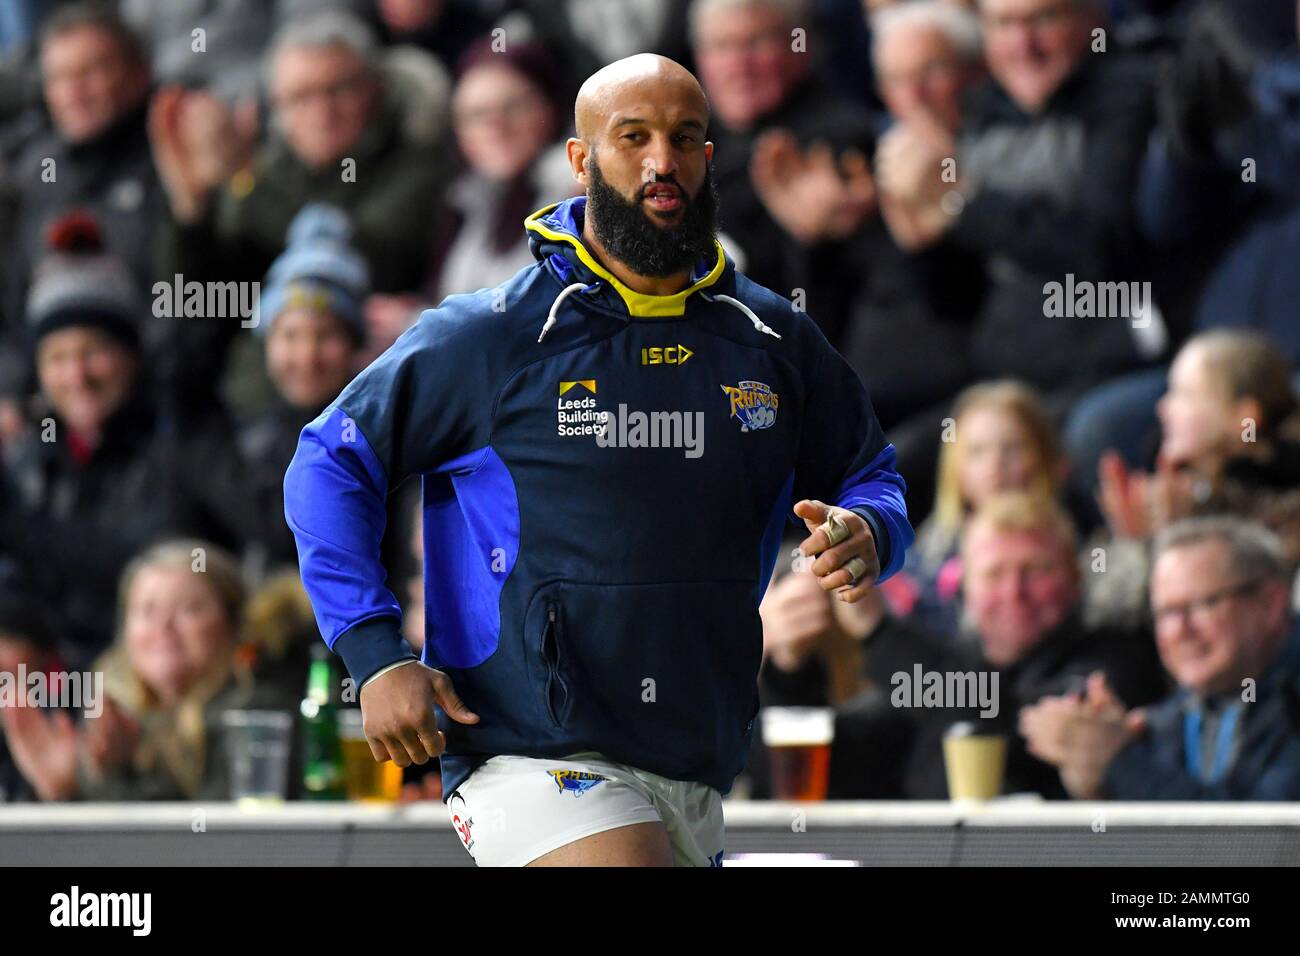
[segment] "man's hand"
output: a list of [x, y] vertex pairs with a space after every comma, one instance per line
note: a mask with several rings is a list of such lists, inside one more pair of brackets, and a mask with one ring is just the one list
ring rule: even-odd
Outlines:
[[1058, 697], [1046, 697], [1020, 711], [1019, 728], [1031, 754], [1057, 767], [1066, 790], [1076, 799], [1095, 799], [1101, 796], [1101, 787], [1106, 771], [1114, 757], [1145, 729], [1145, 713], [1141, 710], [1127, 711], [1108, 686], [1102, 673], [1094, 673], [1088, 679], [1086, 696], [1075, 694]]
[[140, 741], [141, 731], [140, 724], [123, 708], [107, 697], [101, 716], [83, 722], [83, 760], [92, 777], [101, 778], [106, 771], [124, 766], [131, 760]]
[[43, 802], [71, 800], [77, 792], [76, 772], [79, 755], [79, 733], [69, 713], [61, 710], [51, 710], [48, 719], [39, 708], [21, 707], [2, 707], [0, 711], [0, 723], [3, 727], [9, 750], [18, 768]]
[[831, 606], [826, 593], [811, 574], [795, 571], [771, 585], [759, 608], [763, 626], [764, 649], [772, 663], [779, 669], [789, 672], [797, 670], [815, 651], [834, 624]]
[[875, 158], [880, 210], [884, 221], [896, 244], [906, 252], [915, 252], [928, 248], [940, 240], [955, 223], [955, 217], [944, 208], [944, 195], [963, 186], [956, 165], [951, 167], [955, 176], [945, 182], [945, 161], [956, 161], [956, 147], [951, 134], [935, 122], [919, 115], [906, 123], [898, 123], [881, 138]]
[[184, 90], [177, 86], [164, 86], [154, 96], [149, 107], [148, 130], [154, 162], [174, 216], [180, 223], [193, 223], [202, 218], [215, 191], [238, 170], [249, 162], [255, 146], [257, 131], [256, 105], [251, 99], [233, 111], [209, 92]]
[[476, 724], [480, 718], [468, 709], [456, 693], [448, 676], [417, 661], [394, 669], [363, 686], [360, 697], [364, 731], [374, 757], [379, 763], [390, 759], [398, 766], [403, 768], [413, 763], [421, 765], [445, 751], [446, 737], [436, 726], [434, 704], [438, 705], [455, 721], [465, 724]]
[[[919, 114], [905, 123], [897, 123], [881, 137], [876, 154], [877, 181], [881, 190], [913, 203], [938, 202], [944, 194], [960, 185], [956, 164], [956, 146], [951, 134], [937, 123]], [[945, 179], [945, 161], [950, 161], [953, 175]]]
[[789, 130], [769, 130], [755, 140], [750, 166], [751, 179], [761, 200], [771, 216], [788, 232], [803, 244], [810, 245], [823, 240], [839, 241], [850, 236], [875, 209], [875, 186], [866, 158], [857, 150], [849, 150], [837, 159], [831, 147], [823, 143], [815, 143], [805, 152]]
[[[794, 506], [794, 513], [804, 520], [811, 534], [798, 546], [805, 555], [819, 555], [809, 568], [825, 591], [837, 590], [837, 598], [853, 604], [869, 592], [880, 572], [874, 537], [868, 524], [861, 516], [847, 509], [827, 505], [816, 500], [802, 500]], [[848, 536], [832, 545], [828, 523], [832, 515], [848, 530]], [[855, 567], [848, 567], [851, 561]]]

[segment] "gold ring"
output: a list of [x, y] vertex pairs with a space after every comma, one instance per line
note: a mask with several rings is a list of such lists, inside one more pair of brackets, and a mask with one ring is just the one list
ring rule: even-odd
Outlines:
[[834, 547], [852, 536], [852, 532], [842, 518], [832, 511], [820, 528], [827, 536], [829, 542], [828, 548]]

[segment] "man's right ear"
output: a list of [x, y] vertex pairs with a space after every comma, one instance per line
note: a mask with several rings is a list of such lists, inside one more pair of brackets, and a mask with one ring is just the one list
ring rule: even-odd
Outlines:
[[586, 162], [589, 153], [588, 148], [584, 141], [575, 137], [567, 139], [566, 146], [567, 155], [575, 180], [585, 187], [588, 185]]

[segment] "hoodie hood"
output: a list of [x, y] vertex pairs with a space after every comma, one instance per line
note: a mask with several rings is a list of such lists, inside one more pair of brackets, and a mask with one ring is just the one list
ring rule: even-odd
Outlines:
[[606, 309], [630, 318], [646, 318], [684, 316], [687, 299], [697, 292], [707, 289], [715, 293], [734, 292], [734, 265], [715, 238], [713, 261], [701, 260], [692, 272], [692, 284], [680, 292], [666, 296], [647, 295], [630, 289], [599, 263], [581, 241], [587, 197], [579, 196], [541, 208], [525, 219], [530, 251], [537, 260], [550, 267], [562, 284], [585, 283], [590, 290], [584, 297]]

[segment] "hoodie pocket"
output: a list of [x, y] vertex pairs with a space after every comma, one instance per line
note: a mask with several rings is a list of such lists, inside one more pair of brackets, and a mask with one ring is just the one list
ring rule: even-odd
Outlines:
[[541, 643], [542, 660], [546, 675], [544, 697], [548, 715], [554, 727], [562, 727], [568, 715], [570, 700], [570, 689], [562, 671], [563, 641], [562, 633], [563, 625], [562, 607], [556, 599], [546, 601], [544, 630]]
[[549, 585], [534, 600], [528, 631], [536, 720], [560, 739], [578, 749], [594, 750], [673, 779], [729, 781], [740, 770], [754, 725], [757, 675], [763, 647], [753, 581], [710, 581], [645, 584], [599, 584], [565, 581]]

